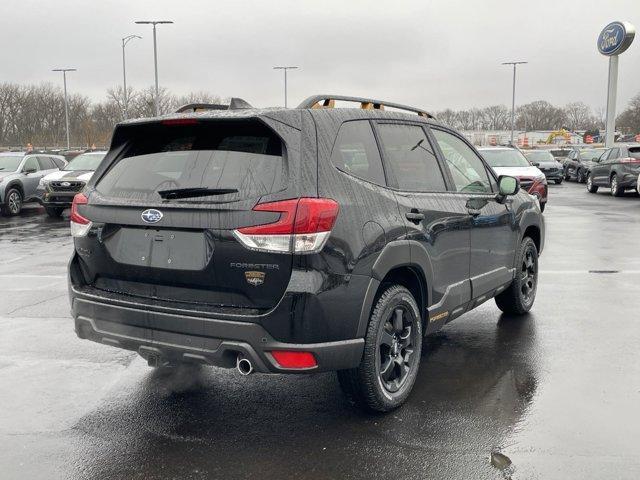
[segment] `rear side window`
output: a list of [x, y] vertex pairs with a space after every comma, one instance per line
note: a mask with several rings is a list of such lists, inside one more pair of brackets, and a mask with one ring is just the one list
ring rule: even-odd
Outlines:
[[389, 166], [399, 189], [404, 191], [427, 192], [441, 192], [446, 190], [444, 179], [436, 157], [430, 143], [421, 127], [414, 125], [386, 124], [379, 124], [378, 129], [386, 162]]
[[[229, 201], [258, 197], [281, 190], [285, 184], [285, 169], [283, 157], [283, 146], [280, 138], [262, 123], [255, 121], [204, 121], [193, 125], [174, 125], [156, 124], [133, 127], [132, 137], [123, 157], [116, 160], [96, 186], [96, 190], [105, 196], [159, 202], [162, 198], [158, 192], [203, 188], [221, 191], [202, 196], [196, 195], [171, 201], [198, 203]], [[232, 192], [223, 190], [238, 190]]]
[[344, 172], [373, 183], [380, 185], [385, 185], [385, 178], [380, 155], [369, 120], [363, 121], [352, 121], [343, 123], [339, 131], [333, 150], [331, 160], [334, 166]]
[[629, 157], [636, 159], [640, 159], [640, 147], [631, 147], [628, 149], [629, 155]]

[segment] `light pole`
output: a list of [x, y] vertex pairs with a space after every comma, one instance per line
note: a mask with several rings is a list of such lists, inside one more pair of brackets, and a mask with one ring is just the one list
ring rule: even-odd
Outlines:
[[63, 72], [64, 96], [65, 112], [66, 134], [66, 138], [67, 150], [71, 149], [70, 148], [70, 142], [69, 123], [68, 100], [67, 96], [66, 73], [69, 72], [74, 72], [78, 69], [70, 68], [64, 68], [60, 69], [54, 69], [51, 71], [58, 72]]
[[287, 71], [289, 70], [296, 69], [300, 68], [297, 66], [274, 66], [273, 69], [278, 70], [283, 70], [284, 72], [284, 98], [285, 100], [284, 105], [286, 109], [287, 107]]
[[126, 79], [126, 72], [125, 51], [125, 47], [130, 40], [134, 39], [142, 39], [142, 37], [137, 35], [128, 35], [122, 39], [122, 52], [123, 74], [123, 109], [123, 113], [124, 119], [127, 119], [128, 113], [128, 97]]
[[153, 34], [154, 56], [155, 83], [155, 115], [158, 116], [159, 114], [159, 95], [158, 76], [157, 53], [156, 26], [156, 25], [161, 24], [173, 24], [173, 21], [165, 20], [147, 20], [143, 21], [135, 21], [136, 24], [149, 24], [153, 25]]
[[515, 117], [515, 99], [516, 77], [516, 69], [517, 65], [522, 64], [526, 64], [529, 62], [523, 61], [516, 61], [512, 62], [503, 62], [502, 65], [513, 65], [513, 78], [512, 101], [511, 124], [511, 138], [510, 142], [513, 147], [514, 144]]

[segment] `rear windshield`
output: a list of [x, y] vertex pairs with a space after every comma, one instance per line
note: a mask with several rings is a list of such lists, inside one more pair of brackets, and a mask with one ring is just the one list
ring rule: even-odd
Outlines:
[[640, 159], [640, 147], [630, 147], [629, 150], [629, 156], [636, 159]]
[[203, 188], [220, 191], [210, 195], [184, 196], [171, 202], [198, 203], [223, 202], [258, 197], [281, 190], [284, 185], [283, 147], [280, 138], [264, 125], [256, 121], [204, 121], [193, 125], [164, 125], [156, 124], [134, 127], [136, 133], [130, 141], [122, 158], [118, 159], [96, 185], [96, 190], [104, 196], [127, 199], [159, 202], [163, 200], [158, 192]]

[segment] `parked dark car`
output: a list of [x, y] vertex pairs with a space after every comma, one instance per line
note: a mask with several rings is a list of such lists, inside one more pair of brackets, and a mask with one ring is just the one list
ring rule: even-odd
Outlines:
[[[69, 267], [70, 299], [78, 337], [139, 352], [152, 366], [165, 367], [190, 362], [237, 368], [242, 373], [305, 373], [337, 370], [340, 384], [350, 398], [371, 410], [387, 411], [402, 405], [412, 389], [419, 368], [423, 336], [438, 331], [442, 326], [494, 296], [500, 310], [521, 315], [533, 306], [537, 286], [538, 256], [544, 245], [544, 222], [536, 201], [520, 189], [516, 178], [496, 175], [467, 140], [420, 109], [370, 99], [336, 96], [313, 96], [294, 109], [256, 109], [236, 98], [227, 109], [182, 113], [121, 123], [115, 128], [111, 148], [82, 193], [75, 195], [70, 222], [75, 248]], [[354, 103], [360, 108], [332, 108], [337, 101]]]
[[47, 175], [40, 180], [37, 191], [37, 196], [38, 200], [44, 207], [47, 214], [51, 217], [59, 217], [65, 209], [70, 207], [74, 196], [85, 187], [86, 183], [91, 177], [105, 155], [106, 151], [95, 151], [81, 154], [75, 157], [63, 168]]
[[573, 150], [565, 160], [564, 165], [564, 175], [566, 180], [575, 180], [579, 183], [585, 183], [591, 169], [594, 164], [602, 155], [608, 149], [604, 148], [588, 148], [586, 149]]
[[20, 214], [23, 204], [37, 200], [36, 191], [41, 178], [64, 167], [67, 163], [62, 157], [53, 155], [27, 153], [23, 152], [0, 153], [0, 207], [3, 214], [12, 216]]
[[640, 144], [621, 144], [615, 146], [601, 156], [592, 166], [587, 178], [587, 190], [592, 193], [596, 193], [599, 187], [610, 187], [612, 196], [622, 196], [626, 190], [637, 188], [637, 182], [640, 171]]
[[521, 188], [538, 199], [541, 211], [544, 211], [548, 198], [548, 185], [545, 174], [537, 167], [532, 165], [524, 156], [520, 150], [512, 147], [482, 147], [478, 149], [485, 160], [492, 168], [497, 175], [510, 175], [519, 179]]
[[529, 162], [543, 173], [548, 181], [553, 181], [557, 184], [561, 184], [564, 179], [564, 169], [562, 164], [558, 161], [555, 158], [549, 150], [532, 150], [530, 151], [524, 151], [523, 153]]

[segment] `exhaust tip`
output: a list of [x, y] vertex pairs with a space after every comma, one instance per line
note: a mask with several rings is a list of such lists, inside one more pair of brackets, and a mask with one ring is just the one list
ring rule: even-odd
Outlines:
[[247, 376], [252, 373], [254, 369], [252, 364], [250, 360], [245, 357], [238, 355], [237, 360], [237, 369], [241, 375]]

